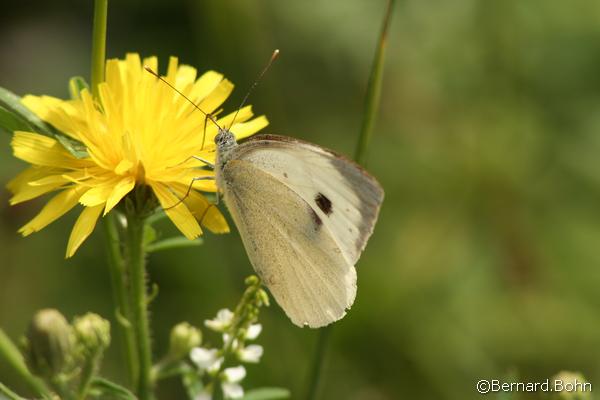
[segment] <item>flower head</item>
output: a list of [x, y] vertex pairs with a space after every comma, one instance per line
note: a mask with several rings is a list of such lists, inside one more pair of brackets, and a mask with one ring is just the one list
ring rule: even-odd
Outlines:
[[213, 319], [205, 320], [205, 326], [212, 330], [219, 332], [223, 332], [227, 330], [230, 326], [233, 320], [234, 313], [228, 309], [224, 308], [225, 309], [220, 309], [217, 313], [216, 317]]
[[[197, 156], [210, 162], [214, 162], [215, 150], [213, 140], [218, 128], [182, 96], [145, 70], [143, 64], [157, 71], [157, 59], [153, 56], [142, 61], [138, 54], [130, 54], [123, 60], [113, 59], [106, 62], [106, 81], [99, 85], [99, 98], [95, 100], [86, 88], [77, 99], [63, 100], [47, 96], [25, 96], [22, 102], [41, 118], [84, 147], [86, 155], [77, 159], [58, 140], [32, 132], [16, 131], [12, 142], [14, 155], [32, 165], [9, 183], [8, 188], [13, 194], [10, 204], [17, 204], [51, 192], [58, 192], [31, 221], [19, 230], [25, 236], [40, 230], [63, 215], [79, 203], [85, 206], [72, 231], [67, 248], [67, 258], [72, 255], [93, 230], [98, 218], [110, 211], [137, 186], [149, 186], [171, 220], [186, 237], [192, 239], [202, 234], [201, 225], [216, 233], [227, 232], [228, 228], [224, 218], [199, 191], [216, 192], [214, 180], [194, 180], [193, 189], [186, 198], [186, 192], [194, 177], [213, 176], [213, 172], [205, 169], [204, 163], [191, 157]], [[218, 73], [210, 70], [198, 78], [195, 68], [178, 64], [177, 58], [171, 57], [165, 79], [207, 113], [215, 113], [232, 91], [234, 85]], [[252, 119], [251, 106], [241, 108], [230, 130], [239, 138], [248, 137], [269, 124], [264, 116]], [[230, 127], [234, 118], [235, 111], [217, 120], [218, 125]]]

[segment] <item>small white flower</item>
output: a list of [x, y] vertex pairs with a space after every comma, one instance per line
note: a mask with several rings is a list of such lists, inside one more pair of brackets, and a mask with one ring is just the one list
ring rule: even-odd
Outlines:
[[246, 375], [246, 371], [244, 367], [240, 365], [241, 366], [226, 368], [223, 372], [223, 377], [225, 382], [233, 383], [237, 383], [244, 379]]
[[242, 398], [244, 395], [244, 391], [242, 387], [242, 386], [237, 383], [222, 383], [222, 385], [221, 385], [225, 399], [235, 399]]
[[228, 328], [231, 323], [233, 319], [234, 313], [227, 309], [222, 309], [218, 311], [217, 315], [214, 319], [210, 320], [205, 320], [205, 326], [215, 331], [219, 332], [223, 332], [227, 328]]
[[248, 329], [246, 333], [246, 339], [249, 340], [254, 340], [258, 337], [262, 330], [262, 325], [260, 324], [253, 324], [248, 327]]
[[244, 348], [239, 350], [237, 354], [240, 361], [248, 363], [258, 363], [264, 351], [262, 346], [258, 345], [249, 345]]
[[222, 358], [217, 358], [217, 349], [208, 349], [200, 347], [194, 347], [190, 352], [190, 359], [196, 364], [199, 369], [204, 370], [215, 370], [219, 369], [221, 364], [223, 360]]

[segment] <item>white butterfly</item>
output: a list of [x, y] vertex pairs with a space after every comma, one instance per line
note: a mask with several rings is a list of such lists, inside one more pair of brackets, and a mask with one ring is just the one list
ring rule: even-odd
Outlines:
[[217, 185], [240, 233], [251, 263], [278, 303], [295, 325], [315, 328], [327, 325], [342, 318], [355, 299], [357, 287], [355, 265], [373, 230], [384, 194], [378, 182], [357, 164], [317, 145], [282, 136], [259, 135], [237, 145], [234, 135], [228, 130], [220, 129], [215, 139], [217, 149], [215, 171]]

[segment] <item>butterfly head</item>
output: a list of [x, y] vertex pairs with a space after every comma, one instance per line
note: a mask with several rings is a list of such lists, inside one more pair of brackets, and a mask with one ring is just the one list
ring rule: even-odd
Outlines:
[[215, 137], [214, 141], [219, 151], [222, 152], [229, 150], [234, 147], [237, 143], [234, 135], [229, 130], [220, 128], [218, 133]]

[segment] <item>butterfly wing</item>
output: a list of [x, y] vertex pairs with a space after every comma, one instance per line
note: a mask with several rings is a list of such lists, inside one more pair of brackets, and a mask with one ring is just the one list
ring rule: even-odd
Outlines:
[[324, 326], [343, 317], [346, 309], [352, 305], [356, 292], [356, 272], [354, 266], [372, 232], [383, 196], [383, 191], [377, 182], [356, 164], [318, 146], [279, 136], [263, 135], [236, 147], [221, 171], [217, 172], [221, 179], [225, 199], [240, 233], [251, 262], [277, 301], [295, 324], [316, 327]]

